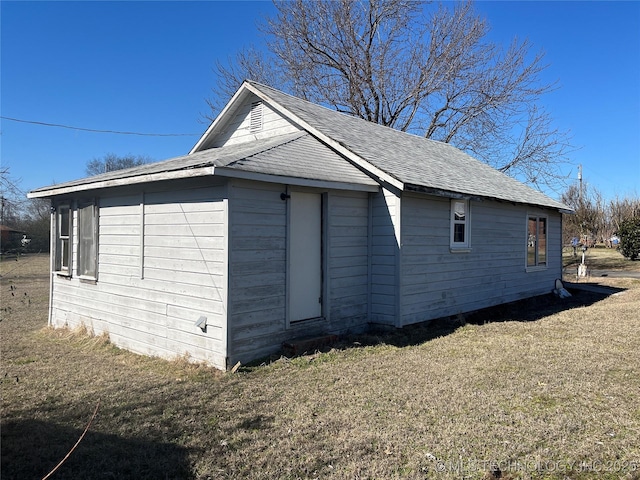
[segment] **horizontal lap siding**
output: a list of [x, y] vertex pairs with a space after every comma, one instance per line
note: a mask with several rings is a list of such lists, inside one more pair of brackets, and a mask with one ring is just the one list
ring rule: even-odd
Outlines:
[[352, 329], [362, 329], [367, 321], [368, 297], [367, 287], [368, 275], [368, 194], [329, 191], [327, 200], [326, 265], [327, 298], [325, 315], [328, 321], [318, 320], [305, 321], [288, 327], [286, 323], [287, 297], [286, 273], [287, 263], [287, 202], [279, 198], [287, 186], [235, 181], [230, 193], [230, 291], [229, 354], [232, 362], [240, 361], [244, 362], [270, 354], [280, 349], [282, 342], [295, 337], [328, 332], [343, 333]]
[[328, 306], [331, 330], [337, 333], [344, 333], [350, 330], [363, 330], [368, 320], [368, 255], [369, 205], [368, 194], [351, 193], [330, 193], [328, 200], [327, 240], [329, 296]]
[[287, 189], [282, 185], [252, 182], [234, 181], [230, 189], [230, 228], [229, 247], [230, 251], [229, 288], [229, 356], [232, 363], [239, 361], [245, 362], [268, 354], [278, 349], [284, 338], [286, 311], [286, 215], [287, 203], [281, 199], [280, 194]]
[[[152, 288], [162, 293], [166, 303], [167, 347], [171, 351], [188, 354], [192, 359], [208, 361], [214, 357], [219, 367], [226, 367], [226, 321], [227, 261], [225, 237], [227, 232], [227, 210], [226, 187], [219, 186], [172, 192], [147, 193], [145, 200], [144, 281]], [[208, 319], [205, 333], [195, 324], [202, 315]]]
[[[402, 294], [402, 314], [403, 324], [409, 324], [443, 316], [453, 315], [549, 292], [553, 287], [554, 280], [560, 276], [561, 264], [559, 249], [561, 228], [560, 215], [551, 211], [545, 211], [490, 201], [471, 202], [470, 213], [471, 222], [470, 231], [471, 252], [452, 253], [449, 246], [450, 212], [450, 200], [435, 197], [423, 198], [408, 196], [403, 199]], [[526, 219], [528, 213], [548, 215], [548, 245], [549, 263], [547, 269], [535, 272], [527, 272], [525, 268], [526, 250]]]
[[[98, 281], [94, 284], [82, 283], [76, 279], [55, 278], [53, 308], [56, 325], [85, 323], [97, 333], [108, 332], [113, 343], [136, 352], [168, 358], [186, 355], [192, 360], [203, 361], [222, 368], [226, 367], [225, 321], [226, 317], [226, 188], [221, 186], [196, 189], [145, 193], [144, 212], [144, 242], [141, 237], [142, 219], [141, 194], [101, 198], [99, 204], [99, 254]], [[207, 317], [206, 333], [194, 325], [201, 315]], [[140, 266], [144, 260], [144, 272]]]
[[250, 116], [251, 104], [260, 100], [257, 96], [251, 95], [247, 101], [239, 107], [236, 113], [224, 127], [224, 131], [219, 134], [214, 146], [217, 147], [261, 139], [298, 131], [300, 129], [293, 125], [279, 114], [271, 109], [265, 104], [263, 104], [263, 126], [261, 130], [253, 132], [250, 129]]
[[375, 323], [381, 323], [391, 325], [397, 325], [398, 265], [398, 239], [397, 235], [399, 218], [398, 216], [399, 198], [390, 192], [385, 190], [372, 197], [372, 206], [370, 286], [371, 290], [370, 295], [370, 320]]

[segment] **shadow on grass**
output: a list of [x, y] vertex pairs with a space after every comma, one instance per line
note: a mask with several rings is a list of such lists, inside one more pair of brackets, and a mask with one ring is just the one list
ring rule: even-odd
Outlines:
[[[611, 287], [602, 287], [595, 291], [584, 291], [565, 285], [572, 295], [568, 298], [562, 299], [551, 293], [495, 306], [464, 314], [436, 319], [403, 327], [399, 329], [385, 326], [371, 325], [369, 331], [362, 334], [341, 336], [337, 342], [315, 350], [323, 353], [334, 349], [344, 349], [380, 345], [389, 345], [398, 347], [415, 346], [439, 337], [449, 335], [462, 326], [469, 324], [481, 325], [488, 323], [513, 321], [524, 322], [536, 321], [557, 313], [575, 308], [589, 306], [613, 294], [624, 290]], [[300, 356], [304, 356], [315, 352], [303, 352]], [[271, 360], [282, 357], [274, 355]]]
[[[161, 443], [145, 439], [126, 439], [89, 430], [77, 448], [51, 478], [56, 480], [101, 478], [110, 479], [192, 479], [188, 463], [186, 450], [170, 443]], [[41, 479], [47, 474], [64, 458], [83, 431], [48, 422], [32, 420], [10, 420], [2, 423], [1, 431], [2, 437], [1, 476], [3, 480], [20, 479]]]
[[515, 321], [522, 322], [536, 321], [554, 314], [575, 308], [589, 306], [609, 296], [623, 290], [608, 287], [597, 292], [578, 290], [565, 286], [573, 296], [563, 299], [551, 293], [508, 303], [456, 316], [440, 318], [389, 331], [377, 332], [373, 331], [353, 340], [361, 344], [377, 344], [382, 343], [400, 347], [417, 345], [433, 339], [453, 333], [458, 328], [466, 324], [480, 325], [489, 323]]

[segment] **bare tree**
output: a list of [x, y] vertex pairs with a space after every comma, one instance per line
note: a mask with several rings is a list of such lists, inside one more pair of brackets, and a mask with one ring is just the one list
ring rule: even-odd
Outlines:
[[584, 241], [587, 237], [594, 242], [602, 242], [606, 246], [611, 246], [611, 239], [615, 234], [619, 233], [624, 222], [635, 218], [640, 218], [640, 200], [637, 196], [617, 197], [611, 200], [607, 201], [598, 189], [589, 185], [582, 186], [572, 185], [562, 194], [561, 201], [574, 209], [575, 214], [565, 216], [563, 222], [563, 242], [568, 243], [574, 236]]
[[18, 229], [25, 233], [28, 237], [30, 241], [26, 248], [30, 251], [42, 252], [49, 251], [50, 245], [50, 227], [51, 203], [49, 199], [34, 198], [36, 199], [29, 199], [18, 223]]
[[25, 206], [26, 200], [26, 193], [20, 187], [21, 179], [17, 179], [12, 176], [8, 167], [2, 167], [0, 170], [0, 224], [14, 227], [17, 223]]
[[89, 176], [97, 175], [99, 174], [121, 169], [130, 168], [148, 163], [152, 160], [146, 156], [140, 156], [130, 155], [120, 156], [110, 153], [101, 158], [95, 158], [88, 162], [86, 166], [86, 174]]
[[565, 216], [563, 223], [564, 237], [563, 242], [568, 243], [570, 239], [575, 237], [583, 241], [595, 241], [600, 235], [600, 230], [602, 223], [602, 214], [599, 203], [600, 194], [596, 191], [592, 192], [588, 187], [582, 188], [576, 185], [572, 185], [562, 194], [561, 201], [574, 209], [575, 214]]
[[621, 198], [617, 196], [612, 200], [610, 200], [607, 209], [608, 221], [610, 228], [612, 234], [619, 233], [623, 222], [636, 218], [640, 218], [640, 199], [637, 195]]
[[208, 102], [214, 113], [222, 107], [220, 101], [229, 97], [245, 78], [267, 83], [300, 97], [373, 122], [455, 145], [500, 170], [536, 186], [557, 186], [564, 177], [561, 168], [570, 149], [568, 134], [555, 128], [551, 117], [540, 105], [541, 98], [555, 87], [542, 81], [539, 74], [546, 68], [542, 53], [532, 54], [530, 43], [515, 40], [506, 50], [487, 40], [488, 23], [474, 12], [472, 1], [457, 4], [452, 8], [427, 6], [423, 3], [404, 0], [297, 0], [274, 2], [278, 13], [260, 26], [267, 39], [267, 51], [247, 48], [226, 64], [218, 63], [214, 99]]
[[50, 201], [41, 199], [26, 199], [26, 192], [21, 189], [21, 179], [17, 179], [11, 176], [9, 168], [3, 166], [0, 170], [0, 200], [1, 204], [0, 223], [20, 233], [17, 237], [10, 238], [0, 243], [0, 247], [4, 251], [21, 248], [20, 238], [22, 234], [28, 235], [30, 250], [43, 251], [48, 251], [49, 245]]

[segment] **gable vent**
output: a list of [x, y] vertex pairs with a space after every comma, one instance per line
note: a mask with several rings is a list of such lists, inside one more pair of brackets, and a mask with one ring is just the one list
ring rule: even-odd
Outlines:
[[250, 119], [250, 132], [257, 132], [262, 130], [263, 126], [263, 102], [254, 102], [251, 104]]

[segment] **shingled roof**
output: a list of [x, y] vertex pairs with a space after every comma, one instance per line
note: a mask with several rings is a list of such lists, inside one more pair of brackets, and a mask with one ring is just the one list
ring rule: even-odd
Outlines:
[[291, 177], [307, 180], [333, 183], [342, 188], [359, 188], [363, 190], [375, 191], [379, 185], [376, 181], [346, 161], [340, 155], [305, 132], [298, 132], [290, 134], [217, 148], [208, 149], [184, 156], [125, 169], [113, 171], [90, 177], [36, 189], [29, 193], [31, 197], [44, 197], [79, 191], [91, 190], [173, 178], [201, 176], [210, 175], [239, 176], [241, 172], [262, 174], [279, 177]]
[[33, 190], [29, 197], [46, 197], [65, 193], [174, 178], [218, 174], [230, 176], [251, 172], [276, 178], [297, 178], [371, 190], [381, 184], [388, 184], [403, 191], [419, 192], [438, 195], [493, 199], [569, 211], [569, 207], [502, 173], [449, 144], [402, 132], [317, 105], [256, 82], [245, 81], [228, 106], [236, 100], [252, 93], [299, 128], [300, 132], [215, 148], [210, 148], [215, 135], [214, 127], [221, 117], [206, 131], [189, 155]]
[[571, 210], [567, 206], [504, 174], [449, 144], [402, 132], [320, 106], [258, 83], [246, 82], [258, 96], [271, 105], [277, 105], [296, 117], [297, 121], [317, 134], [326, 136], [363, 161], [388, 174], [402, 184], [402, 190], [441, 194], [450, 193], [548, 207], [561, 210]]

